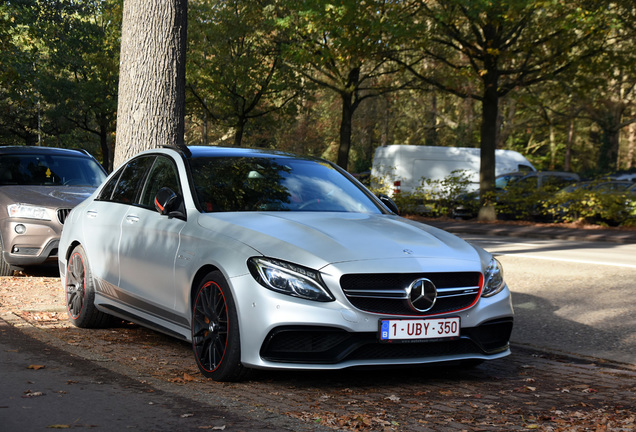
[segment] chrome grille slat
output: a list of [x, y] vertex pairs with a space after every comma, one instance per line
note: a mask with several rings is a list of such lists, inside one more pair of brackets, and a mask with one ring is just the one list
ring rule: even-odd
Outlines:
[[355, 297], [366, 297], [389, 298], [407, 299], [405, 290], [376, 290], [378, 291], [370, 290], [346, 290], [345, 295]]
[[63, 225], [71, 210], [70, 208], [66, 209], [58, 209], [57, 212], [57, 217], [59, 222]]

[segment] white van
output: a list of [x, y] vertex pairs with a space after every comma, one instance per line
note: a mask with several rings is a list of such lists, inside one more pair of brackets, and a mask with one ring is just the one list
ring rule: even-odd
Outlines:
[[[371, 173], [372, 179], [392, 186], [391, 195], [400, 192], [405, 193], [414, 192], [422, 183], [423, 178], [438, 181], [450, 176], [452, 172], [462, 170], [471, 183], [467, 189], [474, 190], [479, 189], [480, 155], [480, 149], [476, 148], [403, 145], [389, 145], [376, 148]], [[513, 171], [536, 171], [532, 164], [520, 153], [510, 150], [495, 150], [495, 176]]]

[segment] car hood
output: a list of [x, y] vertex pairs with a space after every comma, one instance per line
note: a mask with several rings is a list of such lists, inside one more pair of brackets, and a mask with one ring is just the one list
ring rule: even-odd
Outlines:
[[34, 186], [23, 185], [19, 186], [4, 186], [0, 187], [0, 201], [7, 205], [11, 202], [54, 208], [72, 208], [86, 199], [94, 192], [95, 188], [87, 187], [61, 186]]
[[474, 247], [455, 236], [433, 227], [396, 216], [349, 213], [297, 212], [276, 212], [260, 213], [246, 212], [242, 213], [211, 213], [202, 215], [199, 222], [202, 226], [224, 234], [253, 248], [265, 256], [278, 258], [317, 268], [340, 262], [368, 260], [383, 261], [409, 258], [410, 259], [433, 258], [437, 261], [448, 260], [470, 261], [479, 266], [479, 255]]

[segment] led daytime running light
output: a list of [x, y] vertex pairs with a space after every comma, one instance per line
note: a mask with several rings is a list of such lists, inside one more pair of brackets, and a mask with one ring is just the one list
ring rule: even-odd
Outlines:
[[503, 268], [498, 260], [493, 257], [485, 273], [485, 280], [484, 289], [482, 295], [484, 297], [489, 297], [494, 295], [502, 291], [505, 285], [503, 272]]
[[258, 258], [252, 258], [248, 262], [252, 274], [259, 283], [268, 289], [291, 296], [317, 301], [333, 301], [334, 299], [330, 292], [324, 286], [318, 272], [312, 270], [307, 268], [278, 260]]

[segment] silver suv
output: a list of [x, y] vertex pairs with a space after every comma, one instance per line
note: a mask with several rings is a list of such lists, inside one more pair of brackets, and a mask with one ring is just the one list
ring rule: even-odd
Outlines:
[[70, 210], [89, 196], [106, 177], [106, 171], [87, 151], [41, 147], [11, 146], [0, 148], [0, 276], [11, 276], [14, 270], [57, 261], [58, 244], [64, 221]]

